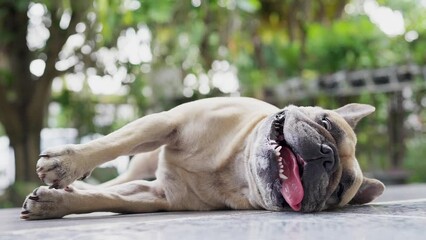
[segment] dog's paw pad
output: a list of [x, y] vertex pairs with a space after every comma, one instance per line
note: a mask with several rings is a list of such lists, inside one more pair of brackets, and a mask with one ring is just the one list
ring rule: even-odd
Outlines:
[[58, 189], [59, 188], [64, 188], [73, 182], [77, 179], [85, 178], [90, 175], [91, 170], [84, 169], [82, 168], [83, 164], [79, 164], [84, 160], [84, 156], [76, 151], [76, 145], [66, 145], [49, 149], [40, 154], [40, 158], [37, 163], [36, 170], [38, 176], [42, 182], [48, 185], [52, 188]]
[[22, 209], [20, 216], [21, 219], [30, 220], [36, 219], [57, 218], [61, 217], [67, 214], [65, 212], [64, 201], [64, 197], [65, 191], [63, 190], [50, 189], [44, 186], [35, 189], [30, 195], [28, 195], [23, 204]]

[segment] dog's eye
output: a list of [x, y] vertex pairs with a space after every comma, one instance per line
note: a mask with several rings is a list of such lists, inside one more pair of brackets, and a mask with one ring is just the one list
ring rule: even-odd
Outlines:
[[324, 118], [321, 120], [321, 122], [323, 126], [326, 130], [331, 130], [331, 124], [330, 120], [326, 117], [322, 117]]

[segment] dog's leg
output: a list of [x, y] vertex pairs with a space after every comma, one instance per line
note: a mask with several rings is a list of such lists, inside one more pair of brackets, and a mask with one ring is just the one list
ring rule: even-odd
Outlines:
[[157, 167], [158, 163], [159, 155], [161, 148], [155, 149], [155, 151], [137, 154], [131, 160], [128, 168], [126, 171], [115, 178], [103, 183], [97, 185], [86, 183], [82, 181], [76, 181], [72, 183], [72, 187], [79, 189], [86, 189], [101, 188], [108, 187], [132, 181], [137, 180], [151, 180], [155, 179], [155, 174]]
[[54, 188], [64, 188], [73, 182], [77, 179], [83, 179], [88, 176], [93, 169], [98, 165], [122, 155], [129, 155], [141, 152], [146, 152], [154, 150], [158, 148], [162, 145], [174, 140], [176, 133], [177, 125], [174, 120], [173, 116], [166, 112], [146, 116], [137, 120], [110, 134], [85, 144], [75, 145], [66, 145], [48, 149], [41, 154], [37, 166], [37, 172], [42, 181]]
[[45, 186], [40, 187], [34, 190], [25, 200], [21, 214], [21, 219], [36, 219], [59, 218], [69, 214], [87, 213], [98, 211], [104, 211], [122, 213], [139, 213], [171, 210], [167, 201], [163, 190], [157, 181], [150, 181], [138, 180], [106, 188], [82, 190], [69, 187], [62, 189], [52, 189]]
[[127, 171], [122, 174], [116, 178], [106, 182], [99, 185], [101, 187], [108, 187], [128, 182], [136, 180], [151, 180], [155, 178], [155, 173], [157, 168], [159, 155], [160, 151], [160, 148], [154, 151], [146, 153], [141, 153], [134, 156], [131, 160]]

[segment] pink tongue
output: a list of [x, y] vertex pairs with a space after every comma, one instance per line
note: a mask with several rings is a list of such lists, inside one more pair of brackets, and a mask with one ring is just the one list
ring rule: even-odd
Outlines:
[[296, 157], [290, 149], [285, 146], [281, 151], [281, 156], [283, 156], [284, 175], [286, 175], [289, 179], [284, 180], [282, 184], [281, 192], [283, 196], [286, 201], [294, 211], [300, 211], [301, 207], [301, 203], [304, 196], [304, 192], [303, 188], [299, 174], [299, 168], [296, 161]]

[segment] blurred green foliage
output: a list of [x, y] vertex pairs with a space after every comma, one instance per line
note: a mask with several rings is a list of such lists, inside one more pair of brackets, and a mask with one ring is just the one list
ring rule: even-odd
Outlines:
[[7, 188], [3, 194], [0, 194], [0, 208], [3, 208], [18, 207], [22, 206], [23, 200], [30, 193], [37, 187], [41, 184], [37, 183], [21, 182], [18, 181], [13, 184]]
[[[236, 67], [242, 95], [264, 98], [264, 88], [272, 87], [292, 77], [301, 76], [307, 81], [316, 77], [342, 70], [354, 70], [375, 68], [415, 62], [423, 65], [425, 57], [426, 42], [422, 41], [424, 29], [415, 24], [426, 17], [409, 1], [378, 1], [381, 5], [404, 11], [407, 31], [414, 30], [419, 33], [418, 39], [408, 43], [403, 36], [388, 37], [363, 13], [347, 14], [344, 7], [349, 1], [336, 1], [290, 1], [284, 3], [280, 1], [216, 1], [202, 2], [200, 6], [194, 6], [187, 2], [139, 0], [141, 6], [134, 10], [125, 9], [123, 1], [111, 0], [97, 0], [87, 12], [95, 11], [98, 22], [87, 30], [87, 42], [95, 42], [94, 50], [104, 47], [114, 48], [120, 35], [128, 28], [136, 28], [146, 24], [152, 34], [151, 47], [153, 54], [152, 62], [148, 63], [151, 73], [141, 71], [140, 66], [125, 62], [116, 62], [117, 66], [125, 66], [127, 71], [136, 78], [129, 83], [129, 95], [122, 97], [104, 97], [100, 100], [94, 99], [87, 87], [77, 93], [65, 89], [53, 99], [63, 105], [58, 127], [69, 126], [76, 127], [82, 135], [96, 132], [107, 133], [122, 124], [100, 127], [91, 121], [96, 114], [94, 108], [98, 101], [121, 103], [130, 103], [136, 106], [137, 115], [143, 115], [147, 109], [159, 109], [175, 105], [174, 101], [183, 97], [181, 92], [172, 98], [163, 92], [164, 87], [157, 85], [150, 74], [167, 68], [179, 69], [180, 74], [175, 80], [182, 83], [183, 78], [190, 73], [196, 76], [208, 73], [214, 60], [226, 60]], [[374, 98], [376, 103], [386, 108], [387, 97], [370, 97], [366, 94], [351, 100], [367, 102]], [[325, 97], [309, 104], [329, 105], [333, 101]], [[99, 74], [106, 73], [97, 62], [89, 63], [83, 59], [88, 66], [96, 66]], [[151, 87], [153, 93], [150, 97], [144, 96], [141, 89]], [[194, 88], [194, 96], [205, 97]], [[75, 54], [80, 55], [78, 48]]]
[[310, 58], [306, 68], [316, 71], [320, 74], [327, 74], [336, 72], [340, 70], [351, 70], [380, 67], [380, 65], [389, 66], [389, 63], [379, 64], [380, 54], [389, 47], [382, 41], [387, 39], [383, 32], [378, 31], [377, 27], [369, 20], [367, 16], [358, 16], [340, 20], [333, 22], [328, 28], [316, 23], [311, 25], [308, 31], [308, 45], [307, 50], [309, 53]]
[[0, 136], [4, 136], [5, 134], [5, 132], [3, 127], [0, 123]]
[[426, 153], [426, 137], [424, 136], [423, 136], [408, 140], [407, 147], [408, 147], [407, 152], [406, 159], [404, 163], [404, 167], [409, 171], [410, 175], [410, 181], [415, 182], [426, 182], [426, 163], [425, 159]]

